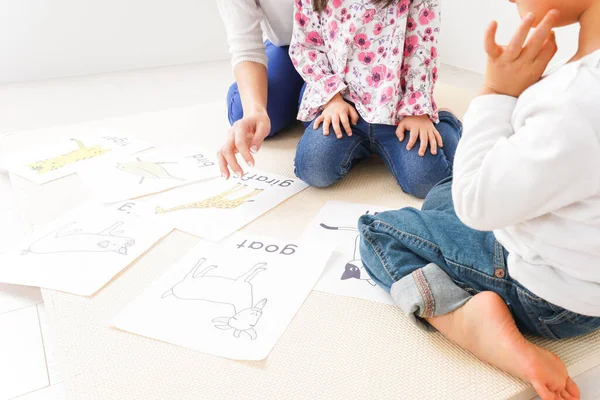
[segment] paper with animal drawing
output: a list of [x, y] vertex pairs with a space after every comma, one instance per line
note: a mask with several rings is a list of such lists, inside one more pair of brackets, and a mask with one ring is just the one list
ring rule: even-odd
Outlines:
[[273, 174], [256, 171], [250, 171], [240, 178], [226, 180], [219, 178], [177, 188], [160, 194], [138, 199], [138, 206], [135, 212], [142, 217], [152, 217], [158, 221], [171, 225], [175, 228], [211, 241], [218, 241], [233, 233], [290, 197], [304, 189], [308, 186], [299, 180]]
[[40, 145], [27, 149], [21, 149], [6, 155], [7, 169], [12, 172], [37, 184], [42, 184], [76, 173], [80, 166], [90, 160], [100, 158], [109, 154], [124, 155], [134, 154], [152, 147], [153, 146], [123, 134], [115, 134], [108, 132], [97, 131], [92, 133], [84, 133], [75, 135], [71, 138], [58, 140], [50, 145]]
[[197, 181], [220, 176], [220, 171], [215, 160], [207, 155], [206, 150], [194, 145], [182, 145], [177, 147], [157, 148], [130, 156], [106, 156], [95, 161], [91, 161], [79, 170], [78, 174], [86, 186], [95, 198], [101, 202], [110, 203], [160, 192]]
[[14, 191], [8, 173], [4, 172], [0, 169], [0, 257], [10, 251], [23, 237], [25, 233], [25, 226], [17, 209], [14, 197]]
[[374, 301], [389, 304], [393, 304], [391, 297], [371, 280], [362, 263], [359, 248], [359, 235], [357, 227], [357, 222], [360, 216], [368, 213], [372, 214], [388, 210], [383, 207], [345, 202], [329, 201], [320, 211], [303, 234], [302, 238], [332, 245], [333, 252], [321, 277], [316, 285], [315, 290]]
[[267, 357], [305, 300], [321, 273], [330, 254], [330, 250], [301, 242], [237, 234], [218, 245], [203, 241], [178, 262], [172, 266], [137, 298], [125, 307], [112, 321], [112, 325], [123, 330], [218, 356], [239, 360], [261, 360]]
[[75, 209], [36, 232], [25, 237], [17, 248], [6, 254], [8, 262], [0, 266], [0, 282], [30, 286], [35, 286], [87, 296], [92, 295], [146, 251], [156, 242], [169, 233], [173, 228], [145, 221], [114, 208], [109, 208], [94, 204], [85, 204]]

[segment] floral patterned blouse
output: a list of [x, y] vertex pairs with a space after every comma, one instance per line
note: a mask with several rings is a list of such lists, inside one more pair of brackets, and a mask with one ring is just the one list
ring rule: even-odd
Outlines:
[[437, 48], [440, 26], [440, 0], [400, 0], [391, 7], [376, 7], [367, 0], [330, 0], [326, 9], [320, 14], [313, 11], [310, 0], [295, 0], [295, 18], [293, 35], [289, 52], [293, 63], [307, 84], [298, 116], [301, 121], [311, 121], [322, 111], [325, 104], [339, 91], [347, 101], [352, 102], [363, 119], [370, 123], [397, 125], [404, 116], [428, 115], [437, 123], [437, 107], [433, 98], [434, 86], [438, 76], [438, 52]]

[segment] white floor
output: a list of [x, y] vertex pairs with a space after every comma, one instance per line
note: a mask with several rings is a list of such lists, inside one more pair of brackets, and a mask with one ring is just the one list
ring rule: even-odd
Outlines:
[[[203, 65], [189, 65], [31, 82], [0, 85], [0, 142], [2, 136], [23, 130], [32, 129], [178, 107], [225, 99], [226, 90], [233, 78], [228, 62], [222, 61]], [[65, 388], [54, 352], [51, 328], [47, 322], [39, 289], [0, 285], [0, 400], [61, 400], [66, 398]], [[481, 76], [450, 67], [442, 67], [440, 74], [442, 82], [476, 90], [481, 85]], [[582, 389], [582, 399], [600, 399], [600, 367], [576, 378]]]

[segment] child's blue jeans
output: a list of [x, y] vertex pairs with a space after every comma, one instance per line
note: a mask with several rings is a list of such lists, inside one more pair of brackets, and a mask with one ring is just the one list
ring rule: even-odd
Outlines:
[[358, 124], [352, 127], [353, 135], [349, 137], [344, 131], [342, 139], [338, 139], [331, 127], [329, 136], [324, 136], [322, 123], [318, 129], [313, 129], [313, 123], [309, 124], [297, 147], [295, 162], [295, 172], [298, 178], [315, 187], [327, 187], [342, 179], [356, 163], [368, 157], [375, 152], [381, 156], [404, 192], [423, 199], [435, 184], [451, 175], [455, 152], [462, 133], [462, 124], [452, 113], [445, 111], [439, 112], [440, 122], [435, 126], [443, 140], [443, 148], [438, 148], [437, 155], [431, 155], [429, 147], [424, 157], [418, 155], [419, 141], [411, 151], [407, 150], [408, 136], [401, 143], [396, 135], [396, 126], [377, 124], [371, 124], [360, 118]]
[[389, 292], [397, 304], [410, 319], [424, 327], [423, 318], [447, 314], [458, 308], [479, 292], [490, 291], [497, 293], [507, 304], [521, 331], [553, 339], [572, 337], [590, 333], [600, 328], [600, 318], [580, 315], [549, 303], [534, 294], [510, 277], [506, 265], [507, 252], [496, 239], [493, 233], [473, 230], [464, 225], [455, 214], [451, 191], [452, 179], [448, 178], [432, 189], [426, 198], [421, 211], [410, 208], [362, 216], [358, 224], [361, 235], [360, 249], [364, 266], [374, 281]]
[[[271, 121], [271, 130], [268, 136], [272, 136], [297, 121], [298, 107], [302, 88], [304, 84], [303, 80], [296, 70], [292, 63], [288, 53], [288, 46], [278, 47], [273, 44], [269, 41], [265, 41], [265, 48], [268, 60], [268, 70], [267, 68], [268, 83], [267, 113]], [[243, 109], [237, 83], [233, 83], [230, 88], [227, 95], [228, 115], [230, 125], [243, 117]]]

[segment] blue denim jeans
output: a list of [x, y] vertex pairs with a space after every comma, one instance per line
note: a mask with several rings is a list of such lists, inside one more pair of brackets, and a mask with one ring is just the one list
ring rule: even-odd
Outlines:
[[600, 328], [600, 318], [580, 315], [550, 303], [532, 293], [509, 275], [506, 265], [507, 252], [496, 239], [493, 233], [473, 230], [464, 225], [455, 214], [451, 191], [452, 179], [448, 178], [432, 189], [426, 198], [421, 211], [410, 208], [362, 216], [358, 224], [361, 235], [360, 250], [364, 266], [374, 281], [390, 293], [400, 308], [415, 322], [427, 327], [422, 318], [446, 314], [458, 308], [479, 292], [490, 291], [497, 293], [507, 304], [521, 331], [553, 339], [572, 337], [590, 333]]
[[[292, 63], [288, 53], [288, 46], [278, 47], [273, 44], [269, 41], [265, 41], [265, 48], [268, 60], [268, 87], [267, 112], [271, 121], [271, 130], [269, 136], [276, 134], [290, 125], [296, 122], [300, 97], [304, 82], [296, 70]], [[228, 115], [230, 125], [243, 117], [243, 109], [237, 83], [233, 83], [230, 88], [227, 95]]]
[[412, 150], [407, 151], [408, 135], [402, 143], [396, 136], [396, 126], [377, 124], [371, 124], [360, 118], [358, 124], [352, 127], [353, 134], [350, 138], [345, 133], [341, 139], [337, 139], [331, 128], [330, 135], [324, 137], [322, 126], [315, 130], [312, 123], [306, 129], [297, 147], [295, 162], [295, 172], [298, 178], [315, 187], [327, 187], [342, 179], [352, 168], [355, 164], [376, 152], [382, 157], [399, 185], [405, 192], [423, 199], [435, 184], [451, 175], [455, 152], [462, 133], [462, 124], [451, 112], [440, 111], [440, 122], [435, 125], [443, 140], [443, 148], [438, 149], [437, 155], [432, 155], [429, 149], [424, 157], [418, 156], [419, 140]]

